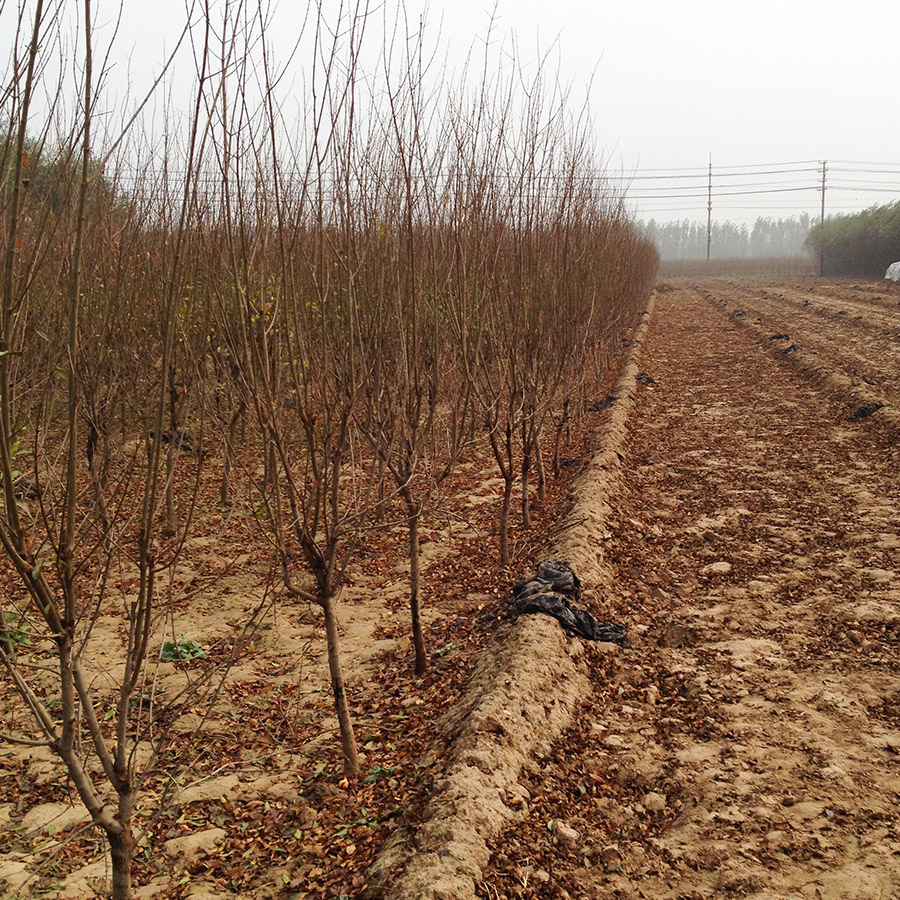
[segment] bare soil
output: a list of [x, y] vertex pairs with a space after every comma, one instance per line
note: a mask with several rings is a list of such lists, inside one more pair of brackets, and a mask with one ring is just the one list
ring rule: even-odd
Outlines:
[[630, 626], [629, 648], [619, 654], [588, 654], [593, 691], [566, 733], [521, 782], [528, 793], [527, 815], [498, 837], [478, 897], [661, 898], [665, 900], [733, 897], [880, 900], [900, 896], [900, 595], [900, 489], [893, 435], [873, 417], [851, 421], [852, 400], [826, 395], [729, 314], [738, 306], [772, 332], [784, 330], [840, 372], [857, 378], [861, 369], [890, 394], [898, 372], [895, 351], [900, 314], [881, 284], [707, 282], [662, 284], [641, 365], [657, 381], [639, 393], [625, 453], [627, 474], [605, 549], [619, 576], [610, 609]]
[[[481, 456], [463, 463], [457, 476], [458, 491], [421, 530], [421, 564], [427, 591], [422, 613], [434, 670], [422, 679], [413, 675], [409, 632], [406, 530], [389, 511], [382, 529], [365, 537], [338, 603], [342, 657], [365, 769], [358, 785], [340, 784], [339, 745], [331, 695], [322, 614], [317, 607], [285, 597], [272, 580], [269, 554], [242, 501], [231, 513], [201, 500], [196, 524], [165, 590], [143, 692], [160, 729], [170, 731], [163, 756], [153, 759], [147, 741], [139, 747], [139, 767], [147, 780], [139, 796], [136, 829], [146, 824], [135, 866], [136, 897], [203, 898], [227, 894], [250, 897], [296, 896], [324, 880], [350, 888], [353, 869], [363, 862], [409, 801], [428, 716], [452, 700], [479, 638], [465, 648], [467, 633], [454, 634], [452, 626], [462, 609], [470, 629], [472, 610], [497, 603], [498, 566], [462, 576], [456, 569], [474, 546], [485, 546], [495, 508], [497, 481]], [[89, 818], [49, 748], [7, 745], [0, 751], [0, 898], [46, 897], [73, 900], [106, 896], [110, 871], [102, 839], [89, 826]], [[112, 705], [124, 650], [120, 602], [110, 602], [97, 619], [87, 660], [101, 712]], [[29, 721], [6, 682], [0, 689], [0, 722], [27, 735]], [[196, 641], [209, 657], [180, 663], [159, 661], [164, 641]], [[54, 696], [53, 667], [41, 679], [47, 697]], [[512, 531], [516, 553], [534, 536]], [[548, 527], [549, 516], [537, 513], [537, 532]], [[259, 611], [255, 628], [244, 631], [253, 611]], [[130, 572], [118, 579], [127, 597]]]

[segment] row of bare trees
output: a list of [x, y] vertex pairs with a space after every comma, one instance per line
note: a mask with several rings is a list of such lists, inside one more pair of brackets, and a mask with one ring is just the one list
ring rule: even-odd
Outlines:
[[[0, 9], [13, 26], [15, 48], [2, 85], [5, 130], [0, 140], [0, 489], [0, 596], [0, 661], [19, 702], [4, 705], [0, 741], [48, 746], [58, 757], [112, 852], [114, 898], [130, 897], [134, 804], [152, 762], [138, 768], [136, 748], [149, 740], [157, 753], [166, 739], [152, 712], [152, 674], [166, 630], [164, 578], [172, 575], [190, 530], [202, 471], [218, 467], [221, 504], [238, 503], [237, 482], [251, 485], [261, 529], [283, 592], [321, 607], [346, 773], [360, 766], [341, 669], [336, 606], [349, 561], [388, 510], [408, 527], [409, 601], [416, 673], [426, 669], [419, 535], [459, 461], [478, 446], [490, 448], [505, 485], [497, 526], [501, 563], [510, 563], [509, 522], [517, 482], [524, 526], [545, 485], [542, 436], [561, 433], [582, 413], [624, 330], [633, 323], [655, 277], [656, 257], [597, 172], [589, 118], [571, 114], [567, 96], [541, 71], [526, 81], [521, 67], [442, 81], [420, 27], [391, 21], [369, 38], [375, 14], [363, 3], [309, 18], [306, 84], [294, 116], [286, 64], [271, 50], [269, 9], [241, 2], [192, 8], [181, 42], [195, 73], [190, 113], [155, 132], [140, 117], [146, 97], [117, 133], [101, 128], [104, 79], [92, 0], [80, 0], [78, 67], [66, 77], [49, 55], [66, 34], [68, 3], [22, 2], [17, 10]], [[92, 638], [99, 615], [121, 616], [123, 664], [112, 677], [93, 671]], [[189, 469], [180, 461], [185, 450], [200, 451]], [[31, 645], [16, 639], [27, 622]]]

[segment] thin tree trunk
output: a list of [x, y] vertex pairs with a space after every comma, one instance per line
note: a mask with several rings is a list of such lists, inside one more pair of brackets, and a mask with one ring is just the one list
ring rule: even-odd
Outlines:
[[167, 533], [174, 536], [177, 532], [178, 524], [174, 498], [173, 484], [174, 480], [176, 445], [176, 439], [173, 432], [167, 447], [166, 460], [166, 482], [165, 491], [166, 523]]
[[560, 449], [563, 430], [565, 426], [563, 418], [556, 427], [555, 439], [554, 441], [553, 464], [552, 462], [554, 480], [558, 480], [560, 476]]
[[512, 442], [512, 427], [508, 422], [505, 427], [502, 450], [495, 431], [489, 427], [488, 435], [493, 454], [504, 481], [504, 492], [499, 523], [500, 539], [500, 562], [502, 567], [509, 566], [509, 517], [515, 473], [515, 463]]
[[546, 479], [540, 440], [538, 435], [535, 442], [535, 460], [538, 479], [537, 488], [537, 500], [542, 506], [546, 497]]
[[220, 484], [219, 501], [222, 506], [227, 506], [230, 494], [231, 449], [227, 447], [223, 466], [223, 470]]
[[222, 479], [220, 486], [220, 501], [223, 506], [228, 503], [230, 491], [230, 476], [234, 454], [236, 430], [238, 422], [243, 419], [246, 408], [246, 402], [242, 399], [239, 405], [232, 415], [229, 424], [225, 458]]
[[102, 452], [102, 460], [100, 468], [100, 487], [104, 492], [108, 489], [112, 460], [112, 454], [108, 428], [102, 428], [100, 433]]
[[13, 643], [11, 635], [8, 629], [6, 614], [0, 597], [0, 652], [11, 658], [15, 655], [15, 647]]
[[98, 473], [96, 462], [96, 450], [98, 441], [100, 437], [100, 431], [92, 421], [88, 429], [87, 452], [88, 466], [94, 491], [94, 497], [103, 529], [104, 535], [109, 535], [111, 525], [104, 493], [104, 485], [102, 473]]
[[523, 528], [527, 530], [531, 527], [528, 493], [529, 489], [529, 478], [531, 463], [532, 448], [525, 446], [523, 450], [522, 466], [521, 507]]
[[410, 582], [410, 606], [413, 642], [415, 650], [415, 673], [419, 675], [424, 674], [428, 666], [426, 650], [420, 617], [420, 560], [418, 527], [420, 511], [413, 503], [407, 501], [409, 540]]
[[385, 515], [387, 503], [385, 497], [385, 479], [386, 461], [383, 456], [379, 456], [377, 474], [377, 499], [374, 516], [375, 521], [379, 523], [383, 521]]
[[266, 447], [264, 455], [263, 491], [267, 493], [271, 486], [277, 486], [276, 475], [276, 462], [275, 464], [276, 451], [274, 446], [270, 442]]
[[513, 476], [511, 466], [509, 472], [504, 474], [504, 492], [503, 501], [500, 518], [500, 561], [502, 567], [507, 567], [510, 561], [509, 554], [509, 516], [513, 487]]
[[346, 696], [340, 660], [338, 627], [334, 611], [333, 599], [329, 597], [320, 601], [324, 615], [326, 630], [327, 650], [332, 688], [339, 724], [343, 758], [343, 771], [345, 775], [358, 774], [360, 769], [356, 739]]
[[173, 363], [169, 369], [169, 382], [168, 386], [169, 400], [169, 438], [166, 457], [166, 477], [165, 496], [167, 532], [171, 536], [177, 534], [178, 524], [174, 496], [174, 485], [175, 459], [181, 444], [178, 418], [177, 401], [177, 387], [175, 381], [176, 371]]

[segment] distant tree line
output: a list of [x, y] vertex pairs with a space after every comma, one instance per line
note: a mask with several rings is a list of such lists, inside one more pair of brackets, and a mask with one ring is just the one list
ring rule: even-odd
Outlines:
[[827, 275], [847, 275], [880, 278], [891, 263], [900, 259], [900, 200], [890, 204], [875, 206], [861, 212], [828, 217], [825, 222], [812, 228], [808, 240], [809, 247], [818, 256], [824, 252], [823, 263], [823, 273]]
[[[712, 223], [710, 253], [712, 259], [756, 259], [804, 255], [807, 251], [806, 243], [811, 227], [810, 214], [804, 213], [798, 216], [775, 219], [768, 217], [759, 217], [753, 226], [726, 221]], [[662, 260], [706, 258], [707, 253], [707, 223], [688, 220], [660, 223], [651, 218], [648, 222], [640, 222], [639, 227], [646, 238], [655, 244]]]

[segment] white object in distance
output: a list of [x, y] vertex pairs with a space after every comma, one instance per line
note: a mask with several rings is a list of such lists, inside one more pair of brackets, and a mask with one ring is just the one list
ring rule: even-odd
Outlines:
[[885, 279], [896, 281], [900, 281], [900, 261], [891, 264], [888, 268], [885, 275]]

